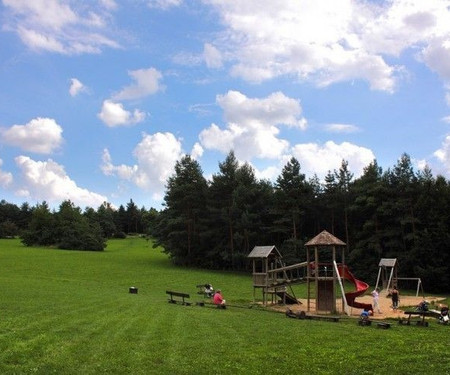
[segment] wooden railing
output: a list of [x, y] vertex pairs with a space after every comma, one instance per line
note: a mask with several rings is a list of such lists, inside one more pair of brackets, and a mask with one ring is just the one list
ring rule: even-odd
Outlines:
[[273, 286], [281, 284], [294, 283], [305, 279], [306, 275], [305, 268], [308, 264], [307, 262], [304, 262], [282, 267], [270, 270], [266, 273], [253, 273], [253, 282], [254, 286], [267, 286], [265, 287]]

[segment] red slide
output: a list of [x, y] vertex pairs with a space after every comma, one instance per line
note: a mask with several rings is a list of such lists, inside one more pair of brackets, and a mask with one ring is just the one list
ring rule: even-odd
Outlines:
[[339, 275], [346, 280], [351, 282], [356, 286], [356, 290], [351, 292], [345, 293], [345, 297], [348, 305], [357, 308], [365, 309], [373, 312], [372, 304], [360, 303], [355, 301], [355, 298], [362, 295], [366, 292], [369, 287], [368, 284], [355, 278], [346, 265], [338, 265]]

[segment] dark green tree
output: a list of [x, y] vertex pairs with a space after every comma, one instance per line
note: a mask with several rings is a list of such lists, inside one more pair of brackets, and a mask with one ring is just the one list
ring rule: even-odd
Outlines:
[[118, 210], [114, 211], [114, 222], [116, 229], [115, 237], [125, 237], [128, 232], [128, 218], [127, 213], [124, 206], [120, 205]]
[[118, 231], [114, 222], [114, 210], [109, 202], [105, 202], [97, 208], [96, 214], [97, 220], [102, 230], [103, 237], [110, 238]]
[[235, 200], [236, 196], [235, 192], [238, 186], [237, 173], [239, 167], [238, 162], [233, 151], [230, 151], [224, 162], [219, 163], [219, 173], [213, 175], [209, 191], [208, 207], [209, 215], [208, 219], [210, 227], [208, 234], [209, 240], [211, 244], [211, 254], [216, 257], [217, 266], [221, 268], [234, 268], [235, 248], [235, 243], [234, 239], [238, 212]]
[[15, 204], [9, 203], [4, 200], [0, 200], [0, 237], [4, 236], [11, 237], [19, 234], [20, 216], [20, 209]]
[[348, 249], [350, 245], [349, 228], [348, 208], [351, 197], [351, 193], [350, 188], [353, 178], [353, 174], [349, 171], [348, 166], [348, 161], [342, 160], [341, 166], [339, 170], [334, 172], [336, 179], [336, 189], [337, 201], [339, 202], [338, 207], [339, 212], [342, 213], [340, 217], [343, 217], [344, 232], [344, 236], [346, 244]]
[[201, 220], [206, 208], [206, 197], [207, 183], [203, 175], [199, 164], [196, 160], [192, 159], [190, 155], [186, 155], [179, 161], [175, 164], [175, 172], [168, 180], [166, 193], [164, 198], [166, 209], [160, 213], [154, 232], [160, 240], [159, 243], [163, 245], [166, 252], [170, 254], [175, 263], [180, 264], [201, 264], [203, 256], [202, 252], [201, 233]]
[[376, 159], [364, 169], [363, 174], [357, 179], [353, 183], [350, 188], [352, 192], [353, 199], [350, 203], [349, 210], [353, 219], [351, 222], [353, 237], [352, 241], [353, 245], [350, 250], [349, 264], [368, 282], [375, 282], [375, 276], [379, 259], [383, 257], [385, 253], [382, 226], [382, 205], [385, 198], [385, 194], [382, 179], [382, 169], [378, 165]]
[[22, 242], [28, 246], [47, 246], [55, 243], [55, 219], [49, 209], [48, 205], [45, 201], [40, 204], [37, 204], [32, 210], [32, 215], [28, 229], [23, 232], [22, 237]]
[[100, 226], [94, 217], [89, 218], [89, 215], [83, 215], [80, 208], [76, 206], [70, 201], [66, 200], [61, 203], [59, 210], [55, 215], [56, 222], [56, 226], [54, 242], [60, 249], [84, 250], [103, 251], [106, 245]]
[[303, 246], [302, 239], [306, 236], [303, 232], [303, 227], [306, 220], [306, 213], [311, 203], [313, 190], [308, 184], [305, 178], [305, 175], [301, 173], [301, 168], [300, 164], [296, 158], [292, 157], [282, 170], [281, 174], [276, 180], [274, 196], [275, 200], [274, 221], [273, 230], [277, 231], [282, 244], [281, 247], [286, 259], [292, 261], [299, 259], [300, 255], [300, 250]]
[[127, 229], [127, 233], [139, 233], [140, 225], [140, 212], [136, 205], [131, 198], [127, 205], [126, 212]]
[[0, 238], [11, 238], [15, 236], [19, 233], [19, 229], [17, 225], [12, 221], [10, 219], [6, 219], [6, 220], [0, 223]]
[[245, 269], [248, 263], [247, 257], [254, 246], [264, 240], [262, 233], [262, 228], [268, 224], [267, 220], [271, 201], [272, 189], [271, 185], [263, 181], [257, 181], [254, 170], [247, 162], [236, 169], [236, 180], [237, 184], [233, 193], [234, 231], [233, 237], [234, 247], [234, 253], [232, 263], [233, 269]]

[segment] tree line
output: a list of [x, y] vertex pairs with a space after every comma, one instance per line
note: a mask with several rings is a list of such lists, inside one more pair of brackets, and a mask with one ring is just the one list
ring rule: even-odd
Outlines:
[[427, 290], [434, 291], [448, 290], [450, 279], [450, 183], [442, 176], [434, 177], [429, 168], [416, 172], [407, 153], [402, 155], [395, 166], [384, 171], [375, 160], [365, 168], [361, 176], [355, 179], [344, 159], [338, 170], [329, 171], [322, 183], [316, 176], [306, 178], [297, 159], [291, 158], [283, 168], [275, 182], [255, 178], [255, 170], [247, 163], [240, 165], [232, 150], [219, 165], [219, 171], [207, 181], [198, 162], [187, 155], [178, 160], [167, 183], [162, 210], [138, 208], [132, 199], [127, 205], [114, 208], [106, 202], [96, 209], [88, 208], [82, 210], [69, 201], [63, 201], [57, 210], [50, 210], [46, 201], [31, 208], [26, 202], [19, 206], [0, 200], [0, 237], [21, 236], [23, 243], [29, 246], [52, 246], [65, 249], [104, 250], [107, 238], [122, 237], [131, 233], [143, 233], [155, 238], [155, 246], [162, 246], [175, 264], [213, 269], [236, 270], [249, 270], [247, 255], [255, 245], [276, 245], [287, 264], [305, 260], [305, 243], [325, 229], [346, 243], [345, 260], [355, 274], [368, 283], [375, 283], [380, 258], [397, 258], [400, 266], [399, 276], [421, 278]]
[[147, 233], [153, 217], [158, 214], [155, 209], [146, 210], [143, 206], [140, 210], [132, 200], [125, 206], [121, 205], [118, 209], [113, 208], [109, 203], [105, 202], [95, 210], [89, 207], [82, 210], [69, 200], [63, 201], [57, 210], [51, 210], [45, 201], [32, 207], [27, 203], [23, 203], [20, 207], [4, 200], [0, 201], [0, 238], [8, 238], [20, 236], [24, 244], [28, 246], [52, 246], [63, 249], [101, 251], [105, 249], [107, 238], [125, 238], [127, 234], [136, 233]]
[[355, 179], [348, 167], [348, 162], [343, 160], [339, 170], [329, 171], [322, 184], [315, 175], [308, 179], [301, 171], [300, 163], [294, 157], [289, 160], [274, 183], [256, 179], [254, 169], [247, 163], [240, 165], [231, 151], [209, 182], [205, 179], [199, 163], [187, 155], [176, 163], [174, 173], [168, 180], [164, 201], [164, 209], [159, 212], [151, 229], [151, 234], [177, 264], [218, 269], [247, 270], [249, 266], [247, 256], [255, 245], [276, 245], [287, 264], [305, 260], [306, 252], [303, 244], [325, 229], [346, 243], [345, 260], [358, 276], [369, 283], [375, 283], [380, 258], [397, 258], [399, 262], [399, 276], [421, 278], [427, 290], [438, 291], [447, 290], [450, 282], [450, 184], [443, 176], [434, 177], [429, 168], [415, 172], [408, 154], [403, 154], [395, 166], [384, 171], [375, 160], [365, 168], [362, 175]]

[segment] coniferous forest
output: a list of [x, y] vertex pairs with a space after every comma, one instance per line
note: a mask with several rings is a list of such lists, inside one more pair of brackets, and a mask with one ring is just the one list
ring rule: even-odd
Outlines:
[[247, 256], [255, 245], [276, 245], [287, 264], [305, 260], [305, 243], [323, 230], [327, 230], [347, 244], [345, 252], [346, 261], [357, 276], [368, 283], [375, 283], [380, 258], [397, 258], [399, 262], [399, 277], [421, 277], [425, 290], [435, 292], [448, 291], [450, 283], [450, 183], [442, 176], [433, 176], [430, 169], [415, 172], [408, 154], [402, 155], [395, 166], [385, 171], [374, 161], [366, 167], [360, 178], [355, 178], [343, 159], [339, 170], [329, 171], [323, 183], [315, 176], [307, 177], [302, 173], [300, 164], [294, 157], [285, 165], [275, 182], [257, 179], [252, 167], [246, 163], [240, 165], [231, 151], [210, 181], [206, 180], [198, 162], [187, 155], [176, 163], [174, 172], [167, 182], [163, 210], [138, 208], [132, 200], [124, 207], [114, 208], [106, 202], [96, 210], [88, 207], [83, 211], [69, 201], [62, 202], [58, 210], [50, 210], [46, 202], [30, 207], [26, 202], [19, 207], [4, 201], [0, 201], [0, 238], [20, 235], [25, 245], [53, 246], [64, 249], [104, 250], [107, 238], [119, 238], [131, 233], [145, 233], [156, 240], [155, 246], [162, 245], [175, 264], [222, 270], [249, 271]]

